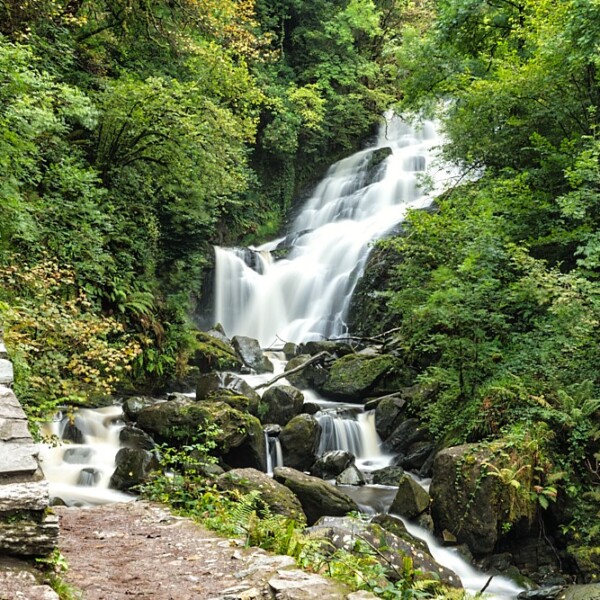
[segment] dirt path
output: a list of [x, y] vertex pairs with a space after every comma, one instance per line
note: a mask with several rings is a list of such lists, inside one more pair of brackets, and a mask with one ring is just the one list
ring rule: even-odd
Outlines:
[[261, 550], [241, 548], [233, 541], [224, 539], [186, 519], [173, 516], [165, 507], [144, 502], [134, 502], [90, 508], [56, 508], [60, 518], [60, 549], [70, 565], [65, 580], [82, 591], [84, 600], [256, 600], [260, 599], [299, 600], [314, 598], [324, 600], [359, 599], [367, 596], [350, 594], [335, 583], [322, 577], [296, 570], [290, 557], [272, 556]]

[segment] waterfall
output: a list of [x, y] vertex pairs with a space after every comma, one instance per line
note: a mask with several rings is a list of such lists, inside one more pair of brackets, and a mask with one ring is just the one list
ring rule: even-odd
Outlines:
[[386, 115], [374, 146], [340, 161], [331, 167], [292, 225], [288, 238], [294, 241], [286, 259], [272, 261], [267, 253], [286, 241], [278, 240], [254, 250], [216, 248], [215, 300], [214, 317], [230, 335], [244, 335], [258, 339], [264, 347], [278, 340], [297, 342], [339, 336], [347, 332], [346, 319], [352, 293], [366, 263], [372, 242], [402, 221], [408, 208], [424, 208], [430, 204], [431, 198], [420, 185], [420, 179], [426, 175], [437, 192], [452, 174], [440, 168], [435, 169], [436, 153], [442, 141], [433, 122], [426, 121], [414, 126], [391, 114]]
[[43, 433], [47, 442], [40, 445], [40, 460], [43, 471], [50, 484], [50, 497], [61, 501], [67, 505], [86, 505], [133, 500], [133, 496], [109, 488], [109, 482], [115, 468], [115, 456], [119, 449], [119, 433], [123, 426], [121, 406], [110, 406], [102, 409], [77, 409], [73, 416], [60, 413], [51, 421], [43, 426]]
[[269, 436], [266, 432], [265, 434], [265, 438], [267, 453], [267, 473], [272, 475], [274, 467], [283, 466], [283, 453], [280, 441], [278, 437]]

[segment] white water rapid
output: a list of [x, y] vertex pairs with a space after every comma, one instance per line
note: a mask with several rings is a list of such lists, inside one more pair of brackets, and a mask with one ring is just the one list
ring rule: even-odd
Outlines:
[[[282, 341], [296, 342], [341, 336], [347, 332], [346, 318], [351, 296], [358, 278], [362, 275], [372, 242], [403, 220], [408, 208], [424, 208], [430, 204], [433, 193], [426, 193], [419, 184], [419, 178], [426, 175], [437, 194], [454, 174], [436, 163], [437, 151], [442, 142], [434, 122], [426, 121], [414, 126], [389, 113], [374, 145], [334, 164], [295, 220], [287, 237], [252, 250], [215, 248], [216, 262], [214, 318], [229, 335], [245, 335], [259, 340], [264, 348]], [[274, 261], [268, 252], [289, 241], [292, 246], [286, 259]]]
[[58, 414], [53, 421], [45, 424], [42, 432], [47, 442], [40, 445], [40, 460], [43, 471], [50, 484], [50, 496], [56, 501], [60, 501], [69, 506], [73, 505], [82, 506], [132, 500], [136, 497], [109, 488], [109, 482], [115, 468], [115, 456], [119, 449], [119, 433], [123, 425], [121, 406], [110, 406], [105, 408], [95, 409], [74, 409], [73, 415]]

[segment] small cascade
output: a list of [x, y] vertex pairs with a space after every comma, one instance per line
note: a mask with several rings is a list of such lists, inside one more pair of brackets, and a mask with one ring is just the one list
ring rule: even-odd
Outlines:
[[[221, 323], [229, 335], [245, 335], [259, 340], [263, 346], [270, 346], [277, 340], [298, 342], [342, 335], [347, 332], [346, 319], [352, 293], [358, 279], [362, 274], [373, 241], [383, 235], [403, 219], [408, 208], [422, 208], [430, 205], [432, 194], [426, 193], [420, 183], [424, 175], [430, 178], [436, 194], [453, 174], [435, 166], [437, 151], [442, 142], [433, 122], [425, 121], [414, 126], [389, 113], [386, 117], [374, 146], [344, 159], [333, 165], [299, 214], [286, 238], [251, 250], [216, 248], [214, 321]], [[292, 243], [286, 259], [273, 261], [268, 258], [268, 251]]]
[[346, 450], [352, 453], [356, 458], [357, 467], [367, 471], [381, 468], [389, 463], [391, 457], [383, 454], [380, 448], [380, 440], [375, 429], [375, 411], [364, 412], [361, 407], [350, 407], [346, 406], [342, 408], [326, 409], [316, 415], [318, 421], [322, 428], [320, 445], [318, 451], [318, 455], [333, 450]]
[[120, 406], [111, 406], [99, 409], [77, 409], [73, 415], [58, 414], [53, 420], [45, 425], [42, 432], [48, 442], [42, 444], [40, 450], [40, 460], [43, 471], [50, 484], [50, 495], [53, 500], [62, 502], [67, 505], [86, 505], [131, 500], [132, 496], [109, 488], [110, 479], [115, 467], [115, 456], [119, 449], [119, 432], [123, 428], [122, 413]]
[[279, 437], [275, 436], [270, 436], [265, 432], [265, 437], [267, 452], [267, 473], [272, 474], [275, 467], [283, 466], [283, 453]]

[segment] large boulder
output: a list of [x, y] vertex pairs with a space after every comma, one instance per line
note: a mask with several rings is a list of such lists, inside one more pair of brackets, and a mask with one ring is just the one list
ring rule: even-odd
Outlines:
[[272, 363], [264, 354], [257, 340], [244, 336], [236, 336], [232, 338], [232, 345], [246, 366], [252, 369], [258, 373], [273, 372], [274, 368]]
[[357, 504], [348, 496], [333, 485], [321, 479], [306, 474], [288, 467], [275, 467], [274, 472], [274, 479], [289, 488], [299, 499], [307, 518], [308, 525], [313, 525], [321, 516], [344, 516], [349, 512], [358, 510]]
[[377, 405], [375, 409], [375, 427], [378, 434], [382, 440], [386, 440], [392, 433], [407, 417], [403, 408], [406, 402], [403, 398], [396, 394], [382, 399]]
[[429, 494], [411, 477], [405, 474], [400, 479], [398, 483], [398, 490], [390, 508], [389, 512], [405, 517], [412, 520], [429, 508], [430, 500]]
[[333, 450], [324, 453], [310, 468], [310, 473], [315, 476], [325, 479], [334, 479], [355, 462], [355, 456], [351, 453], [345, 450]]
[[146, 432], [136, 427], [131, 426], [129, 427], [124, 427], [119, 433], [119, 441], [122, 446], [129, 448], [146, 450], [151, 451], [155, 448], [155, 442]]
[[404, 470], [402, 467], [394, 466], [387, 466], [372, 472], [372, 476], [373, 484], [389, 486], [398, 486], [399, 481], [404, 474]]
[[132, 396], [123, 400], [122, 408], [125, 418], [130, 421], [136, 421], [139, 414], [143, 409], [156, 403], [159, 400], [144, 396]]
[[311, 359], [311, 354], [301, 354], [289, 360], [284, 369], [287, 374], [286, 379], [294, 386], [300, 389], [319, 388], [326, 381], [328, 374], [321, 361], [310, 364], [297, 372], [289, 373], [304, 364]]
[[202, 438], [207, 428], [214, 424], [219, 430], [215, 437], [216, 451], [227, 465], [234, 467], [252, 467], [266, 471], [266, 455], [264, 433], [259, 420], [254, 416], [239, 411], [222, 402], [198, 402], [183, 395], [170, 400], [153, 405], [142, 410], [138, 417], [137, 423], [140, 428], [149, 433], [159, 442], [164, 442], [176, 447]]
[[115, 460], [116, 465], [116, 469], [111, 477], [109, 486], [114, 489], [124, 491], [128, 491], [146, 481], [152, 471], [157, 469], [159, 465], [154, 453], [144, 449], [128, 448], [121, 448], [117, 453]]
[[282, 385], [271, 387], [265, 391], [262, 397], [262, 406], [267, 408], [262, 415], [262, 421], [265, 423], [272, 423], [281, 425], [285, 425], [294, 417], [301, 413], [304, 401], [304, 397], [301, 391], [295, 387]]
[[385, 452], [392, 453], [397, 455], [404, 456], [414, 443], [428, 440], [428, 434], [426, 429], [422, 427], [418, 419], [414, 418], [410, 418], [403, 421], [383, 443], [381, 448]]
[[366, 523], [361, 520], [349, 517], [331, 517], [327, 516], [318, 520], [316, 524], [308, 530], [312, 535], [327, 538], [335, 548], [353, 552], [362, 547], [364, 552], [371, 551], [373, 558], [379, 562], [385, 571], [386, 575], [393, 581], [398, 581], [402, 579], [404, 570], [404, 557], [412, 558], [414, 568], [418, 573], [418, 577], [427, 580], [435, 579], [451, 587], [458, 588], [462, 587], [459, 577], [453, 572], [437, 563], [420, 541], [412, 538], [407, 534], [401, 537], [387, 530], [378, 523]]
[[358, 353], [346, 355], [333, 362], [329, 371], [329, 377], [319, 389], [323, 394], [334, 399], [355, 402], [360, 402], [372, 394], [381, 394], [394, 391], [408, 384], [412, 377], [399, 359], [389, 354]]
[[315, 461], [321, 434], [321, 426], [313, 416], [305, 414], [300, 414], [289, 421], [283, 428], [279, 437], [283, 452], [285, 466], [307, 471]]
[[488, 470], [495, 460], [491, 452], [477, 445], [467, 444], [444, 449], [436, 455], [433, 467], [433, 476], [430, 488], [431, 504], [431, 512], [437, 532], [446, 530], [455, 536], [458, 542], [467, 544], [474, 555], [489, 554], [505, 533], [503, 525], [513, 522], [513, 536], [516, 529], [525, 536], [534, 520], [526, 521], [524, 517], [517, 523], [510, 510], [516, 506], [512, 496], [516, 493], [512, 486], [502, 484], [498, 477], [488, 476]]
[[209, 333], [201, 332], [197, 332], [192, 348], [191, 356], [188, 360], [189, 364], [198, 368], [200, 372], [207, 373], [211, 371], [239, 371], [243, 365], [242, 361], [231, 344], [224, 337], [213, 332]]
[[263, 472], [250, 468], [243, 469], [234, 469], [219, 476], [216, 481], [217, 487], [222, 490], [239, 490], [243, 495], [257, 489], [260, 493], [260, 500], [272, 513], [279, 514], [294, 520], [301, 525], [307, 521], [299, 500], [289, 488], [279, 483]]
[[232, 373], [220, 373], [212, 372], [200, 376], [197, 381], [196, 388], [196, 399], [200, 400], [219, 401], [224, 402], [234, 408], [243, 412], [248, 412], [254, 416], [258, 416], [258, 410], [261, 398], [257, 391], [242, 378]]

